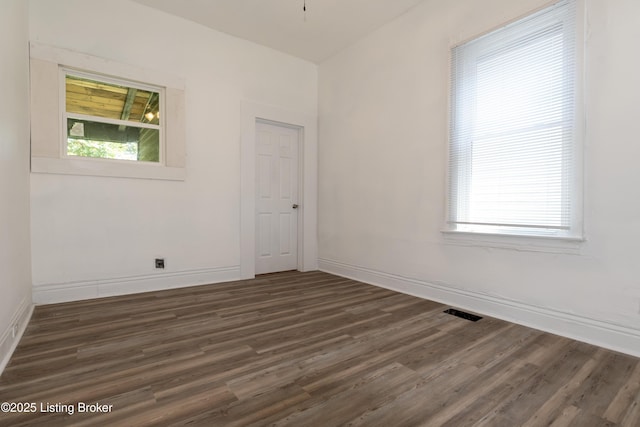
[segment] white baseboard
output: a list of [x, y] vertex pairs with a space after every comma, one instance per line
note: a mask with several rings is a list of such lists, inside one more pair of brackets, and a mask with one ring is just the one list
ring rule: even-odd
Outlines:
[[240, 270], [239, 266], [161, 273], [151, 275], [127, 277], [60, 284], [39, 284], [33, 286], [33, 300], [35, 304], [48, 304], [122, 295], [186, 287], [236, 280], [240, 280]]
[[325, 259], [319, 259], [319, 270], [337, 275], [453, 306], [563, 336], [635, 356], [640, 358], [640, 330], [621, 325], [584, 317], [484, 294], [428, 282]]
[[33, 305], [26, 299], [24, 299], [18, 307], [5, 331], [4, 330], [0, 336], [0, 374], [3, 372], [20, 340], [25, 331], [33, 312]]

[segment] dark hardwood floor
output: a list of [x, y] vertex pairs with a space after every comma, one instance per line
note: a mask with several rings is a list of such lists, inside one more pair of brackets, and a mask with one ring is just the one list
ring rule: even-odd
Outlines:
[[[90, 425], [299, 426], [556, 426], [640, 426], [640, 359], [488, 317], [474, 323], [442, 312], [447, 306], [319, 272], [286, 272], [258, 277], [253, 280], [37, 307], [30, 325], [0, 380], [0, 402], [37, 403], [37, 413], [0, 413], [1, 426], [39, 425], [48, 426]], [[107, 413], [78, 413], [78, 403], [112, 405]], [[72, 407], [74, 413], [40, 412], [40, 404], [54, 411]]]

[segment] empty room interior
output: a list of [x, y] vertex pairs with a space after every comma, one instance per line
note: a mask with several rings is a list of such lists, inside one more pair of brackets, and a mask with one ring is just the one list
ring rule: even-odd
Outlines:
[[640, 216], [640, 106], [640, 1], [630, 0], [0, 0], [0, 425], [407, 426], [640, 426]]

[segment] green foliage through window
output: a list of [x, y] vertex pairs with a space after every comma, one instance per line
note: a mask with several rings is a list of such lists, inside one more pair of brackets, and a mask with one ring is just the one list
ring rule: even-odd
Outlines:
[[105, 158], [127, 160], [138, 160], [138, 145], [136, 142], [122, 143], [118, 142], [98, 141], [76, 139], [68, 138], [67, 151], [68, 155], [73, 156], [100, 158]]

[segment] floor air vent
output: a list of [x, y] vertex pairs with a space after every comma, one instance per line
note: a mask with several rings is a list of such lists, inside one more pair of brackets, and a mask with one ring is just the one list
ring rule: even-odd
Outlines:
[[482, 317], [472, 314], [461, 311], [451, 308], [446, 310], [445, 309], [444, 313], [450, 314], [470, 321], [475, 322], [481, 319], [482, 319]]

